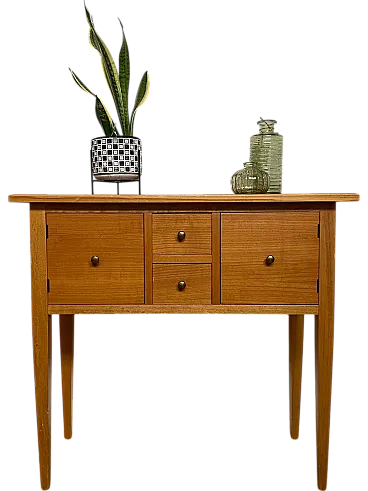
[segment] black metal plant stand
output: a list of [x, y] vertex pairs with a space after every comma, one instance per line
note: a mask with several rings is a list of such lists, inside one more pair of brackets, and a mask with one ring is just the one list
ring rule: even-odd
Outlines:
[[106, 180], [94, 179], [93, 174], [91, 177], [91, 194], [94, 194], [96, 185], [101, 184], [116, 184], [116, 194], [120, 194], [120, 188], [121, 184], [124, 188], [126, 187], [131, 189], [132, 187], [136, 189], [138, 193], [138, 194], [142, 194], [142, 185], [141, 174], [138, 174], [138, 180], [134, 181], [125, 181], [108, 179]]

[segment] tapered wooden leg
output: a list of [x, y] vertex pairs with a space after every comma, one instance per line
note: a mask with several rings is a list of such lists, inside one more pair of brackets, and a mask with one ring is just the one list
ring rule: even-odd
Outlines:
[[317, 466], [318, 486], [319, 490], [325, 490], [327, 486], [330, 419], [331, 397], [333, 354], [334, 322], [334, 264], [335, 242], [335, 210], [327, 210], [320, 213], [320, 278], [319, 301], [319, 315], [315, 317], [315, 358], [316, 380], [316, 421], [317, 443]]
[[72, 424], [73, 402], [73, 372], [74, 350], [74, 315], [60, 315], [60, 336], [61, 358], [62, 383], [63, 403], [64, 425], [64, 437], [69, 440], [72, 436]]
[[289, 391], [290, 413], [290, 434], [292, 439], [298, 439], [299, 435], [300, 407], [301, 393], [302, 370], [303, 350], [304, 320], [304, 315], [289, 315]]
[[46, 242], [46, 227], [45, 210], [36, 205], [31, 205], [30, 218], [31, 239], [32, 313], [32, 323], [36, 404], [38, 432], [39, 454], [41, 486], [43, 490], [49, 489], [51, 472], [51, 361], [52, 353], [51, 318], [48, 314], [47, 285]]

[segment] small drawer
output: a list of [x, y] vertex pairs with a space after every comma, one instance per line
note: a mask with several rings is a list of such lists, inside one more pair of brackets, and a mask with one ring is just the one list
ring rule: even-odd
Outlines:
[[185, 254], [200, 255], [211, 255], [211, 214], [153, 214], [152, 218], [153, 222], [153, 254], [172, 254], [181, 255]]
[[153, 304], [199, 304], [204, 305], [211, 304], [211, 264], [153, 264]]

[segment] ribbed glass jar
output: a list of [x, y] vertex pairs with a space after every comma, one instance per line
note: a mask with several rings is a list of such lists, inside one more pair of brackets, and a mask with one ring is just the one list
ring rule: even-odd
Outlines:
[[268, 189], [269, 183], [269, 177], [267, 173], [262, 170], [255, 164], [251, 162], [247, 162], [243, 164], [244, 168], [234, 173], [231, 179], [231, 185], [232, 191], [236, 194], [257, 194], [266, 193]]
[[282, 163], [283, 141], [283, 136], [274, 132], [274, 125], [278, 122], [274, 120], [262, 120], [257, 123], [260, 127], [260, 133], [251, 137], [250, 142], [250, 161], [256, 163], [260, 169], [266, 172], [269, 176], [269, 186], [268, 193], [281, 193], [282, 185]]

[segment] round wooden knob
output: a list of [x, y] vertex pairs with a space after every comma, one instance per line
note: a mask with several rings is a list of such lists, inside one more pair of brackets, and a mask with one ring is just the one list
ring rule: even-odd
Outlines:
[[178, 237], [178, 241], [181, 242], [185, 239], [186, 235], [185, 231], [179, 231], [177, 237]]
[[186, 286], [186, 282], [184, 281], [179, 281], [178, 283], [178, 287], [179, 291], [183, 291], [184, 290]]
[[275, 261], [275, 259], [273, 255], [268, 255], [266, 258], [266, 265], [270, 265], [274, 263]]
[[93, 266], [97, 266], [99, 262], [99, 257], [97, 256], [92, 256], [91, 258], [91, 262]]

